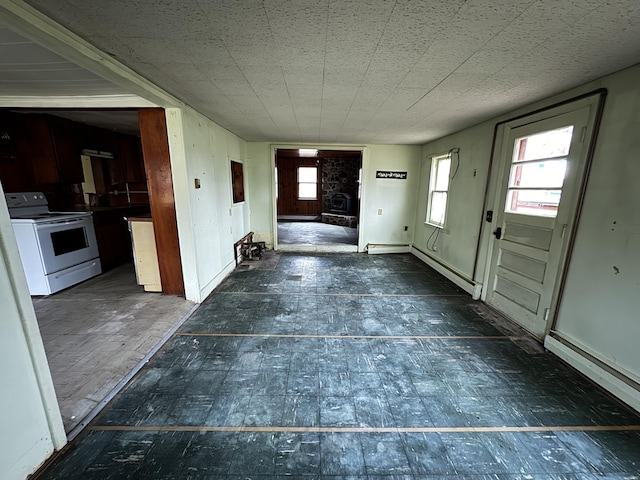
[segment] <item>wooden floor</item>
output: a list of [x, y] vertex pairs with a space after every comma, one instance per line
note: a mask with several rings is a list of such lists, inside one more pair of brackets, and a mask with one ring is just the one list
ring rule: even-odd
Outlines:
[[136, 283], [134, 265], [124, 265], [64, 291], [46, 297], [34, 297], [33, 301], [66, 431], [69, 432], [85, 418], [113, 389], [196, 304], [181, 297], [144, 292]]

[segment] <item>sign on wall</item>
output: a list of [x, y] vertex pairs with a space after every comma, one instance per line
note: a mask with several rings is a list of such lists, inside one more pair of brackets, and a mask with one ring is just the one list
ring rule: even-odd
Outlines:
[[377, 171], [376, 174], [376, 178], [381, 179], [407, 179], [407, 172], [393, 171]]

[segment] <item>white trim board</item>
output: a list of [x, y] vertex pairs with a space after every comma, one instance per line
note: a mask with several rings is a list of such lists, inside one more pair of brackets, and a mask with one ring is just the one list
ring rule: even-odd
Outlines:
[[157, 105], [143, 98], [136, 95], [97, 95], [93, 96], [0, 96], [0, 103], [3, 107], [24, 108], [138, 108], [157, 107]]
[[446, 267], [442, 264], [419, 250], [413, 245], [410, 250], [412, 254], [462, 289], [471, 295], [474, 300], [479, 300], [482, 290], [482, 284], [472, 282], [456, 273], [451, 269]]
[[235, 260], [230, 262], [210, 281], [200, 289], [199, 293], [199, 297], [196, 303], [201, 303], [205, 301], [208, 297], [215, 289], [218, 286], [222, 283], [222, 281], [234, 271], [236, 267]]
[[597, 364], [584, 355], [582, 355], [577, 347], [573, 348], [569, 343], [565, 343], [558, 340], [549, 335], [545, 337], [544, 345], [548, 350], [556, 355], [570, 365], [618, 398], [635, 410], [640, 412], [640, 392], [618, 376]]
[[371, 243], [367, 245], [367, 253], [372, 254], [377, 254], [400, 253], [411, 253], [411, 245], [395, 245], [375, 244]]

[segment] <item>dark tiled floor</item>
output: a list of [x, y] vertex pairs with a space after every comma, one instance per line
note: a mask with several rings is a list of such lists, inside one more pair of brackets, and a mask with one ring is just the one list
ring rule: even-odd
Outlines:
[[637, 479], [640, 468], [640, 418], [609, 398], [589, 382], [486, 313], [486, 309], [410, 255], [284, 255], [238, 268], [76, 442], [40, 477], [46, 479], [226, 479], [231, 480], [300, 478], [304, 479], [453, 480], [561, 479], [566, 480]]

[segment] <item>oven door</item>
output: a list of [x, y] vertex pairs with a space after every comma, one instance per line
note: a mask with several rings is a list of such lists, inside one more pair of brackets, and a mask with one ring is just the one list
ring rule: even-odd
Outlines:
[[45, 274], [50, 274], [95, 258], [99, 256], [95, 233], [91, 216], [84, 216], [76, 218], [58, 221], [36, 223], [36, 228]]

